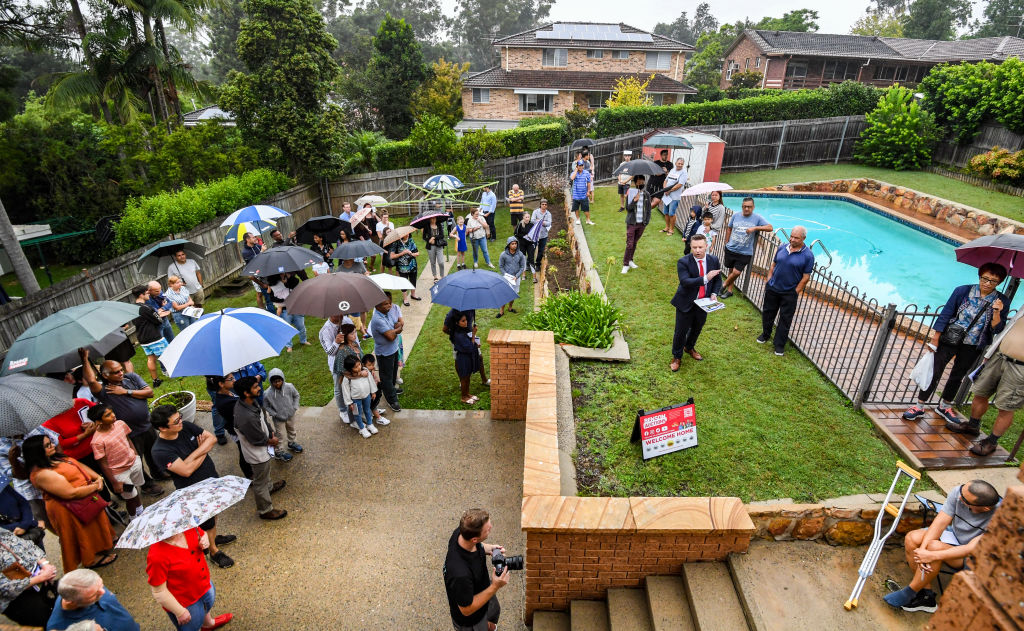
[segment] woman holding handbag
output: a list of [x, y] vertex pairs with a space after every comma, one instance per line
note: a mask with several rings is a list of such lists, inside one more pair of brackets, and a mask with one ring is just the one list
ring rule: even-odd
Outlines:
[[103, 487], [103, 478], [93, 470], [62, 454], [57, 453], [55, 444], [46, 436], [33, 436], [26, 439], [21, 448], [24, 465], [16, 461], [17, 455], [12, 449], [11, 460], [16, 475], [27, 474], [33, 485], [42, 491], [47, 513], [53, 529], [60, 539], [63, 567], [67, 573], [87, 561], [87, 567], [93, 569], [111, 564], [118, 558], [112, 551], [114, 534], [104, 509], [107, 504], [98, 494]]
[[996, 289], [1008, 274], [1006, 268], [996, 263], [986, 263], [979, 268], [979, 284], [958, 286], [952, 293], [936, 320], [930, 342], [935, 351], [932, 378], [928, 388], [920, 390], [917, 404], [902, 414], [904, 420], [917, 420], [925, 415], [925, 406], [935, 390], [947, 364], [952, 360], [953, 366], [942, 392], [940, 401], [936, 409], [937, 414], [946, 420], [946, 427], [955, 432], [965, 425], [956, 415], [952, 403], [963, 380], [980, 355], [985, 346], [1004, 328], [1003, 310], [1010, 300]]
[[[6, 530], [0, 530], [0, 595], [0, 610], [6, 617], [20, 625], [35, 627], [45, 627], [56, 601], [56, 593], [52, 582], [56, 576], [56, 569], [46, 559], [43, 551], [38, 547]], [[38, 572], [32, 574], [38, 567]]]

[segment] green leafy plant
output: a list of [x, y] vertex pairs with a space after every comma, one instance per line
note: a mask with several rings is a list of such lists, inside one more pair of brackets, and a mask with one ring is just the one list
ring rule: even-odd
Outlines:
[[974, 64], [936, 65], [924, 78], [917, 88], [924, 94], [923, 103], [928, 110], [933, 113], [937, 124], [946, 129], [960, 143], [968, 142], [978, 133], [981, 124], [991, 113], [993, 98], [992, 90], [997, 65], [986, 62]]
[[553, 332], [556, 343], [570, 344], [590, 348], [609, 348], [613, 342], [613, 334], [618, 328], [619, 310], [602, 295], [594, 293], [584, 293], [574, 290], [567, 292], [558, 292], [548, 297], [538, 311], [528, 314], [524, 319], [524, 324], [531, 330], [549, 330]]
[[868, 125], [855, 147], [854, 154], [856, 159], [868, 164], [897, 170], [918, 169], [930, 164], [932, 148], [940, 136], [932, 114], [919, 106], [910, 90], [897, 85], [889, 89], [879, 102], [877, 108], [865, 116]]
[[569, 250], [569, 245], [567, 240], [563, 238], [555, 238], [549, 240], [547, 244], [547, 251], [557, 256], [561, 256]]
[[1013, 153], [1006, 149], [996, 146], [992, 150], [974, 157], [968, 162], [967, 171], [972, 174], [991, 179], [998, 182], [1019, 186], [1024, 184], [1024, 150]]

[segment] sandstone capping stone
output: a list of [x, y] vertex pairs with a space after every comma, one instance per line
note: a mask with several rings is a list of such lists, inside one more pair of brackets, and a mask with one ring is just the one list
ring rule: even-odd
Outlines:
[[524, 530], [540, 532], [607, 533], [632, 533], [636, 531], [629, 500], [625, 498], [594, 497], [544, 496], [529, 496], [523, 498], [522, 526]]
[[648, 532], [689, 534], [739, 532], [752, 534], [756, 531], [752, 521], [738, 498], [719, 497], [703, 498], [675, 497], [634, 497], [629, 499], [638, 533]]

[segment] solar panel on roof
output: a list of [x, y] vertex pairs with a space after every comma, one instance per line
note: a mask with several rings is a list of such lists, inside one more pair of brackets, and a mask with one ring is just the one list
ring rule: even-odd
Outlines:
[[618, 25], [596, 24], [573, 24], [555, 23], [550, 31], [544, 30], [536, 31], [535, 36], [539, 39], [565, 39], [591, 41], [653, 42], [652, 36], [647, 33], [623, 33]]

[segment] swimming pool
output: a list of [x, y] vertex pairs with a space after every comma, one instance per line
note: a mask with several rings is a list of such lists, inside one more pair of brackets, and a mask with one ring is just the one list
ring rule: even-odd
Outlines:
[[[819, 197], [797, 197], [754, 194], [755, 208], [775, 228], [784, 228], [788, 234], [795, 225], [804, 225], [808, 230], [807, 245], [819, 238], [832, 255], [833, 262], [828, 269], [883, 306], [891, 302], [902, 308], [910, 304], [941, 308], [956, 285], [978, 282], [977, 268], [956, 261], [954, 249], [958, 245], [942, 237], [849, 201]], [[742, 196], [725, 194], [725, 206], [739, 213]], [[827, 257], [817, 245], [814, 250], [818, 264], [827, 264]]]

